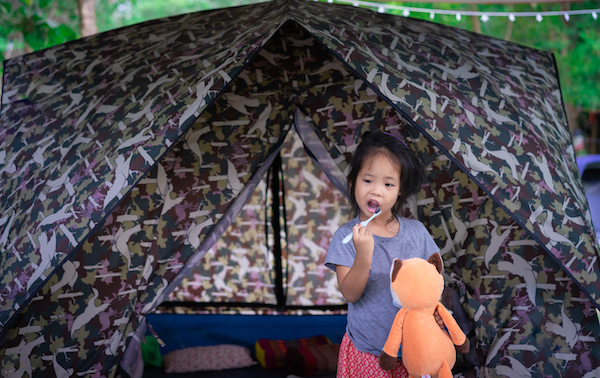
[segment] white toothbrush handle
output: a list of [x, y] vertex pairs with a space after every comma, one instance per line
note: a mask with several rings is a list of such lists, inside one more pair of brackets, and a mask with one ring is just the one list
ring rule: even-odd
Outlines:
[[352, 238], [353, 234], [351, 233], [347, 235], [342, 241], [343, 244], [347, 244]]
[[[348, 234], [342, 241], [343, 244], [347, 244], [352, 238], [353, 234], [352, 232]], [[360, 222], [360, 224], [364, 227], [366, 227], [370, 221], [374, 216], [372, 216], [372, 217], [365, 221]]]
[[[360, 224], [364, 227], [366, 227], [371, 220], [376, 216], [379, 215], [380, 211], [379, 210], [368, 219], [364, 221], [360, 222]], [[352, 232], [348, 234], [342, 241], [343, 244], [347, 244], [352, 238], [353, 234]]]

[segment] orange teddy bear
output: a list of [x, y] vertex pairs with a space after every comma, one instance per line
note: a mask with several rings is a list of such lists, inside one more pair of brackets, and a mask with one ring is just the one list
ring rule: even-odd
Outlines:
[[[441, 274], [443, 267], [442, 259], [439, 254], [435, 253], [426, 260], [419, 258], [414, 258], [403, 261], [395, 258], [391, 271], [391, 284], [393, 293], [402, 306], [395, 318], [387, 340], [379, 357], [379, 363], [382, 369], [391, 370], [395, 364], [400, 346], [402, 346], [402, 360], [411, 377], [418, 377], [422, 375], [431, 375], [432, 377], [451, 378], [452, 374], [451, 370], [456, 361], [456, 351], [454, 345], [458, 345], [458, 350], [463, 353], [469, 352], [469, 341], [447, 309], [439, 302], [444, 288], [444, 280]], [[443, 331], [435, 320], [434, 313], [436, 308], [448, 331]]]

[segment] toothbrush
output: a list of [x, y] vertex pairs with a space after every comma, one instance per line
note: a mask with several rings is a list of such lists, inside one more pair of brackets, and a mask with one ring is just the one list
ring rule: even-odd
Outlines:
[[[376, 212], [368, 219], [359, 223], [364, 227], [366, 227], [371, 220], [375, 217], [381, 213], [381, 211], [379, 207], [377, 207]], [[353, 234], [351, 233], [344, 238], [342, 242], [343, 244], [347, 244], [352, 238]]]

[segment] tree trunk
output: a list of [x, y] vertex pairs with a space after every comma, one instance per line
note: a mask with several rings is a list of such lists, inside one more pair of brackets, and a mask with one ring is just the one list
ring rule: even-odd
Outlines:
[[95, 17], [95, 0], [78, 0], [78, 4], [80, 16], [80, 26], [82, 37], [93, 35], [98, 33]]
[[[481, 30], [480, 19], [478, 16], [471, 16], [472, 23], [473, 27], [473, 31], [476, 33], [481, 34]], [[478, 9], [476, 4], [470, 4], [470, 10], [475, 11], [479, 10]]]
[[504, 40], [509, 41], [511, 37], [513, 25], [514, 22], [510, 21], [511, 20], [507, 18], [507, 26], [504, 37]]

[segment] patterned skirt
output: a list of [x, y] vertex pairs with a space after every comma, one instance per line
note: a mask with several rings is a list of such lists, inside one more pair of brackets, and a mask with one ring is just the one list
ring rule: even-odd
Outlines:
[[409, 374], [401, 361], [397, 362], [395, 367], [391, 371], [386, 371], [380, 368], [378, 361], [378, 356], [368, 353], [361, 352], [356, 349], [349, 337], [346, 333], [342, 340], [339, 352], [336, 378], [408, 378]]

